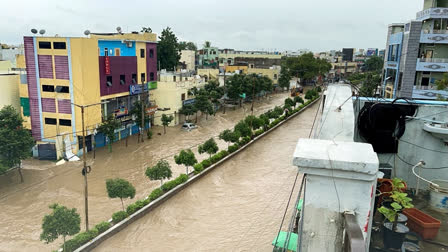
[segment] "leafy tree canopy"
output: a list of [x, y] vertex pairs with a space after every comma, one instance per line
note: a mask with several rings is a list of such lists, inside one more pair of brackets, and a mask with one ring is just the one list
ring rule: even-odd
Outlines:
[[40, 240], [48, 243], [56, 240], [59, 236], [63, 236], [65, 245], [65, 237], [68, 236], [74, 235], [80, 231], [80, 215], [77, 213], [75, 208], [69, 209], [63, 205], [53, 204], [48, 207], [52, 209], [52, 213], [44, 216], [42, 226], [42, 232], [40, 235]]
[[211, 157], [211, 155], [216, 153], [219, 149], [217, 145], [217, 144], [213, 138], [211, 138], [208, 140], [203, 144], [198, 146], [198, 151], [200, 154], [204, 153], [208, 153]]
[[181, 41], [179, 44], [179, 50], [190, 50], [197, 51], [197, 45], [192, 42]]
[[178, 41], [176, 36], [173, 32], [169, 26], [162, 31], [157, 47], [157, 58], [159, 66], [162, 69], [170, 70], [173, 71], [178, 64], [180, 59], [180, 55]]
[[382, 58], [377, 56], [371, 56], [370, 58], [366, 60], [365, 65], [365, 70], [379, 73], [382, 71], [383, 65], [384, 62]]
[[172, 176], [171, 166], [169, 164], [166, 160], [160, 160], [156, 165], [150, 168], [150, 167], [147, 168], [145, 174], [150, 180], [160, 180], [167, 179], [171, 178]]
[[249, 125], [243, 120], [234, 126], [234, 130], [235, 132], [239, 132], [242, 138], [243, 137], [250, 136], [251, 134], [251, 130]]

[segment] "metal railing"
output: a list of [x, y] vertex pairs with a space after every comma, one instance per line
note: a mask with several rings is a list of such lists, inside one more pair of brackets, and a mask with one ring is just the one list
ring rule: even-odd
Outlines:
[[344, 239], [344, 244], [343, 251], [346, 252], [364, 252], [366, 251], [366, 247], [362, 231], [360, 227], [357, 222], [355, 215], [352, 213], [347, 212], [343, 214], [344, 218], [344, 228], [345, 232]]

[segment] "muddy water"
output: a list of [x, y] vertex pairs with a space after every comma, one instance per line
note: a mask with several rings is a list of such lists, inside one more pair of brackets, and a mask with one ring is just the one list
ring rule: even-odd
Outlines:
[[95, 251], [272, 251], [271, 243], [277, 232], [298, 168], [292, 166], [292, 155], [299, 137], [307, 137], [311, 128], [314, 115], [319, 104], [315, 104], [312, 108], [291, 120], [270, 134], [251, 146], [163, 204], [152, 212], [101, 244]]
[[[155, 126], [153, 139], [138, 144], [136, 136], [129, 138], [127, 148], [124, 140], [113, 144], [113, 153], [109, 154], [107, 148], [98, 149], [95, 161], [90, 153], [87, 160], [93, 171], [88, 175], [89, 185], [89, 214], [90, 226], [110, 218], [111, 214], [121, 209], [120, 200], [108, 198], [105, 187], [105, 179], [119, 177], [129, 180], [137, 189], [136, 198], [125, 200], [126, 205], [144, 197], [161, 183], [157, 181], [149, 181], [144, 174], [146, 167], [155, 164], [160, 158], [165, 158], [171, 163], [174, 176], [185, 172], [185, 168], [174, 163], [173, 156], [182, 149], [193, 148], [199, 159], [205, 159], [207, 155], [198, 155], [196, 146], [211, 137], [216, 137], [222, 130], [232, 127], [240, 119], [250, 114], [250, 104], [246, 104], [243, 108], [228, 109], [224, 115], [220, 112], [206, 120], [202, 117], [198, 124], [199, 128], [190, 132], [181, 131], [180, 126], [167, 128], [167, 134], [163, 136], [163, 128]], [[25, 182], [21, 184], [18, 174], [14, 171], [0, 177], [0, 219], [2, 223], [0, 230], [0, 251], [48, 251], [56, 249], [61, 243], [61, 239], [47, 245], [39, 240], [42, 217], [49, 212], [48, 205], [56, 202], [71, 208], [76, 208], [81, 215], [82, 223], [81, 229], [84, 230], [83, 176], [80, 174], [82, 162], [68, 163], [57, 167], [54, 162], [31, 160], [24, 161], [24, 174]], [[268, 99], [263, 99], [255, 102], [255, 114], [259, 114], [277, 105], [282, 105], [287, 93], [273, 95]], [[221, 141], [217, 141], [221, 149], [228, 145]]]

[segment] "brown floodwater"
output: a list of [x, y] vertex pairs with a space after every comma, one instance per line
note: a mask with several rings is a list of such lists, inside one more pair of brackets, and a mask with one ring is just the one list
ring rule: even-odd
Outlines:
[[[227, 109], [226, 114], [220, 112], [206, 120], [200, 117], [199, 128], [190, 132], [181, 131], [180, 126], [166, 128], [168, 132], [164, 136], [162, 127], [154, 127], [153, 139], [138, 144], [136, 137], [129, 137], [127, 148], [124, 140], [114, 144], [112, 154], [108, 153], [107, 147], [97, 150], [95, 160], [90, 152], [88, 156], [88, 163], [92, 168], [92, 172], [88, 175], [89, 187], [89, 221], [91, 226], [110, 218], [113, 213], [121, 209], [120, 200], [108, 198], [105, 186], [105, 179], [119, 177], [129, 180], [136, 188], [136, 198], [124, 200], [126, 205], [143, 198], [160, 185], [160, 181], [150, 181], [144, 174], [146, 167], [153, 165], [161, 158], [167, 159], [171, 164], [174, 178], [185, 171], [185, 167], [175, 164], [173, 158], [181, 149], [192, 148], [199, 160], [207, 158], [206, 154], [201, 155], [197, 154], [197, 145], [212, 137], [216, 137], [222, 130], [233, 127], [238, 120], [250, 114], [250, 104], [245, 104], [243, 108]], [[75, 162], [57, 166], [53, 162], [30, 159], [24, 161], [23, 171], [25, 182], [21, 183], [16, 170], [0, 177], [0, 218], [2, 222], [0, 229], [0, 251], [49, 251], [57, 249], [61, 245], [62, 239], [49, 244], [39, 241], [43, 216], [51, 211], [47, 207], [54, 202], [72, 208], [76, 208], [81, 215], [81, 230], [85, 230], [84, 221], [83, 179], [81, 172], [82, 162]], [[263, 156], [256, 153], [246, 154], [253, 158], [245, 162], [239, 161], [234, 164], [245, 168], [214, 179], [212, 187], [215, 194], [214, 199], [222, 197], [223, 202], [229, 197], [238, 199], [243, 189], [249, 195], [257, 195], [259, 189], [261, 193], [265, 186], [250, 184], [249, 188], [240, 187], [249, 182], [236, 179], [231, 174], [243, 172], [256, 164], [252, 159], [259, 159], [262, 163], [271, 160], [267, 157], [275, 158], [278, 165], [269, 162], [269, 168], [278, 169], [278, 175], [288, 177], [283, 170], [294, 171], [290, 166], [282, 167], [290, 163], [294, 143], [302, 131], [306, 132], [309, 122], [299, 122], [308, 116], [308, 111], [300, 119], [294, 119], [292, 123], [280, 130], [282, 137], [270, 143], [260, 144], [265, 150]], [[259, 114], [277, 105], [282, 105], [288, 93], [280, 93], [255, 102], [255, 114]], [[212, 230], [219, 229], [228, 224], [225, 215], [223, 219], [216, 219], [214, 224], [205, 222], [193, 229], [199, 231], [205, 226]], [[168, 218], [160, 218], [159, 225], [168, 222], [178, 230], [180, 220], [176, 216]], [[291, 141], [291, 146], [276, 150], [276, 144], [283, 136]], [[207, 207], [206, 202], [193, 201], [185, 202], [185, 205], [175, 207], [187, 208], [197, 204]], [[271, 174], [272, 170], [253, 171], [261, 174], [253, 174], [254, 178], [269, 179], [263, 174]], [[193, 198], [202, 197], [195, 187], [182, 193], [189, 193]], [[230, 213], [246, 210], [233, 206], [232, 210], [223, 206]], [[181, 235], [181, 228], [174, 234], [167, 233], [168, 237]], [[217, 139], [220, 148], [226, 148], [227, 144]], [[265, 221], [278, 224], [280, 220], [269, 218]], [[202, 215], [214, 214], [212, 210], [205, 210]], [[239, 203], [243, 205], [248, 201], [244, 196]], [[171, 212], [176, 210], [163, 207], [164, 211]], [[278, 207], [280, 212], [283, 207], [276, 204], [270, 207]], [[253, 213], [247, 213], [246, 218], [250, 220]], [[194, 218], [185, 213], [184, 219]], [[262, 204], [256, 212], [267, 207]], [[208, 237], [195, 241], [199, 244]], [[245, 227], [249, 224], [243, 222], [239, 225]], [[249, 178], [241, 174], [241, 179]], [[280, 181], [269, 182], [265, 183], [280, 183]], [[224, 182], [226, 187], [219, 187]], [[274, 191], [267, 193], [273, 196]], [[235, 196], [231, 193], [239, 191]], [[208, 187], [200, 190], [207, 191]], [[173, 205], [172, 200], [168, 205]], [[267, 228], [266, 232], [272, 232]]]
[[[272, 251], [272, 241], [277, 233], [298, 168], [292, 165], [293, 153], [299, 137], [308, 137], [318, 104], [315, 105], [269, 134], [167, 201], [156, 209], [127, 227], [98, 246], [94, 251]], [[292, 202], [294, 202], [300, 185], [296, 185]], [[284, 227], [284, 231], [291, 215], [288, 213]]]

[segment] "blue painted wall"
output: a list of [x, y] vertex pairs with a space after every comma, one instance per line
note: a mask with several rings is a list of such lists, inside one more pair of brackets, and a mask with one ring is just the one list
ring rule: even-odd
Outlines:
[[[132, 42], [132, 47], [128, 47], [127, 48], [126, 43], [122, 43], [121, 41], [109, 41], [99, 40], [98, 42], [98, 46], [100, 50], [100, 56], [105, 56], [104, 53], [104, 49], [108, 47], [109, 52], [109, 56], [116, 56], [115, 54], [115, 50], [116, 48], [120, 48], [120, 56], [136, 56], [136, 51], [135, 42]], [[111, 51], [110, 51], [112, 48], [112, 54]]]

